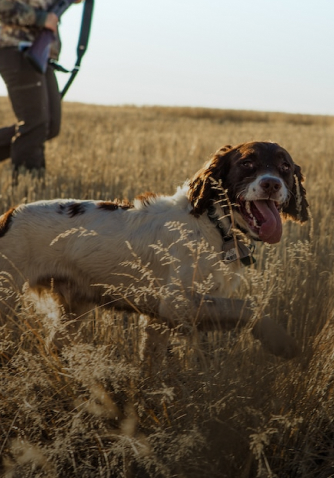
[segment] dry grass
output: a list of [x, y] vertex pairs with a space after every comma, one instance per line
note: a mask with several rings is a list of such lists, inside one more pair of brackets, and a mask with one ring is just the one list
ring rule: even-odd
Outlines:
[[[228, 478], [279, 477], [327, 478], [334, 475], [334, 413], [333, 241], [334, 229], [332, 215], [334, 196], [331, 180], [334, 176], [334, 118], [314, 116], [182, 108], [99, 107], [64, 103], [63, 133], [47, 146], [47, 172], [44, 184], [28, 176], [22, 177], [17, 188], [12, 189], [10, 163], [0, 164], [1, 212], [21, 201], [60, 197], [113, 199], [117, 197], [130, 198], [147, 190], [170, 193], [199, 167], [221, 145], [253, 140], [274, 140], [283, 145], [302, 168], [307, 178], [306, 186], [313, 219], [303, 228], [291, 223], [285, 225], [283, 242], [276, 246], [257, 248], [257, 269], [248, 272], [240, 294], [254, 297], [254, 307], [270, 309], [274, 318], [285, 325], [301, 344], [302, 352], [298, 358], [288, 361], [265, 354], [246, 329], [242, 334], [226, 333], [191, 334], [187, 341], [175, 330], [168, 338], [168, 355], [155, 374], [142, 361], [143, 326], [137, 314], [95, 311], [85, 329], [86, 343], [71, 343], [59, 355], [52, 345], [52, 309], [38, 314], [25, 305], [0, 330], [0, 434], [1, 476], [8, 478], [43, 477], [155, 477], [224, 477]], [[7, 101], [0, 98], [1, 125], [7, 124], [12, 116]]]

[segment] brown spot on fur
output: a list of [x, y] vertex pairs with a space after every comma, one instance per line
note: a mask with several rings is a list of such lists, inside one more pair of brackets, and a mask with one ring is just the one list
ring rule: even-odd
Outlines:
[[57, 213], [59, 214], [63, 214], [65, 211], [65, 205], [63, 204], [59, 204], [58, 206]]
[[133, 208], [133, 205], [127, 200], [120, 201], [116, 199], [113, 201], [102, 201], [97, 204], [98, 209], [102, 209], [110, 211], [114, 211], [118, 209], [119, 208], [124, 209], [128, 209]]
[[13, 207], [10, 209], [0, 217], [0, 237], [4, 236], [6, 234], [10, 227], [12, 220], [13, 214], [16, 208], [14, 207]]
[[158, 195], [158, 194], [151, 192], [147, 191], [149, 192], [146, 192], [137, 196], [136, 197], [135, 199], [140, 201], [146, 206], [150, 204], [151, 200], [159, 196]]
[[98, 203], [97, 207], [100, 209], [104, 209], [106, 210], [113, 211], [118, 209], [118, 204], [110, 201], [106, 201]]
[[78, 202], [79, 203], [73, 203], [68, 205], [67, 208], [67, 212], [68, 214], [71, 218], [77, 215], [80, 215], [84, 213], [85, 211], [85, 207], [82, 203]]

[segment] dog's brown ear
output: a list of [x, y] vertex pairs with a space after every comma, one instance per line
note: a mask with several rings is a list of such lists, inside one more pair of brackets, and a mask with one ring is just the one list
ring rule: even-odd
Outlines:
[[190, 213], [199, 218], [212, 204], [213, 200], [219, 197], [218, 185], [220, 180], [222, 182], [228, 173], [230, 165], [230, 155], [233, 150], [233, 146], [227, 145], [219, 149], [213, 156], [194, 176], [189, 182], [189, 189], [188, 196], [193, 208]]
[[289, 219], [302, 223], [306, 221], [309, 217], [308, 210], [308, 203], [306, 199], [306, 193], [305, 189], [303, 185], [304, 178], [301, 172], [301, 168], [297, 165], [295, 165], [294, 178], [294, 182], [289, 201], [282, 211], [284, 216]]

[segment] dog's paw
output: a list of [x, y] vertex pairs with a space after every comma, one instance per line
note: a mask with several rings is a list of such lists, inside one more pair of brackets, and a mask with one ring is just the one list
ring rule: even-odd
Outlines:
[[300, 351], [299, 347], [295, 339], [286, 333], [283, 327], [277, 324], [271, 319], [269, 317], [265, 317], [258, 320], [255, 325], [252, 331], [254, 337], [260, 340], [264, 349], [274, 355], [283, 357], [287, 359], [291, 359], [299, 355]]

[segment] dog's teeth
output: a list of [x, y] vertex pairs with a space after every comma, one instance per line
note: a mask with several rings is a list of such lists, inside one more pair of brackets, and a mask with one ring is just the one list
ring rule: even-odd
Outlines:
[[251, 206], [250, 201], [246, 201], [245, 206], [245, 208], [249, 216], [252, 221], [253, 225], [253, 227], [257, 227], [258, 226], [256, 218], [252, 213], [251, 210]]

